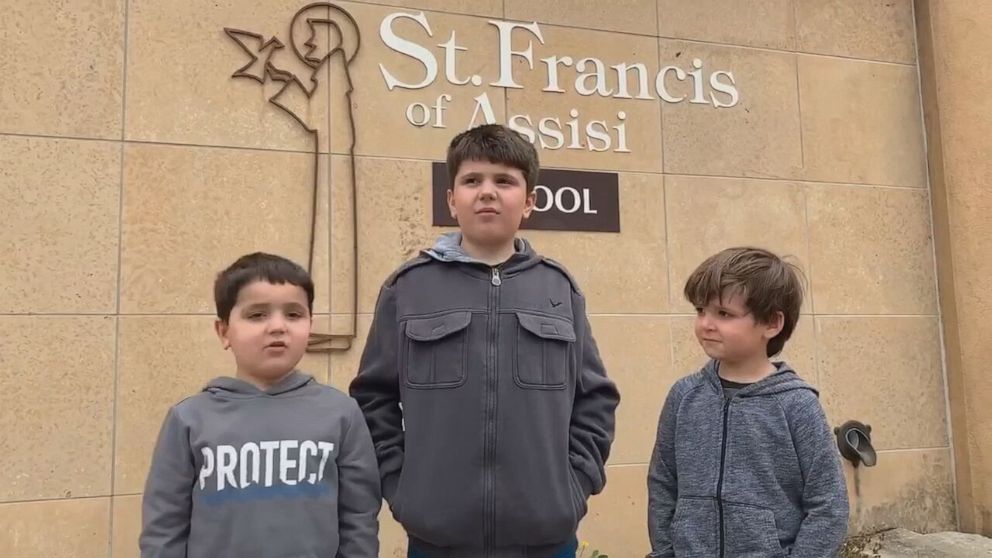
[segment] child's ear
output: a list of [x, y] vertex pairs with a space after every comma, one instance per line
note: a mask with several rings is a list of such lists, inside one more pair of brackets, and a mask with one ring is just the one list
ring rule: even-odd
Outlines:
[[536, 189], [532, 189], [527, 195], [525, 202], [525, 206], [523, 212], [523, 218], [526, 219], [530, 216], [535, 206], [536, 202]]
[[776, 311], [766, 325], [765, 338], [771, 339], [777, 336], [781, 332], [784, 327], [785, 321], [784, 313], [780, 311]]
[[225, 321], [218, 318], [215, 322], [215, 331], [217, 335], [221, 342], [222, 346], [224, 350], [228, 350], [230, 347], [230, 342], [227, 335], [228, 334], [229, 324]]
[[456, 210], [454, 203], [454, 193], [452, 188], [449, 188], [446, 193], [447, 198], [447, 202], [450, 214], [452, 218], [457, 220]]

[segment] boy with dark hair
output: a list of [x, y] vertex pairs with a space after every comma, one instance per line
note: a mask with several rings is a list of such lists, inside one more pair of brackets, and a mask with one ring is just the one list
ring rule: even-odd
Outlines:
[[711, 361], [700, 371], [678, 381], [669, 393], [662, 412], [648, 478], [650, 557], [763, 558], [778, 556], [821, 558], [836, 555], [846, 534], [848, 517], [847, 493], [839, 456], [816, 390], [804, 382], [786, 363], [769, 360], [781, 351], [795, 329], [804, 296], [798, 269], [765, 249], [729, 248], [707, 259], [691, 274], [684, 288], [684, 297], [696, 307], [695, 335]]
[[575, 556], [577, 526], [586, 512], [586, 499], [604, 488], [606, 463], [613, 437], [618, 391], [606, 374], [586, 317], [585, 298], [563, 266], [537, 254], [526, 241], [515, 237], [523, 219], [532, 212], [539, 165], [535, 148], [517, 133], [501, 125], [483, 125], [456, 136], [446, 155], [449, 175], [448, 206], [461, 231], [441, 236], [436, 245], [394, 272], [381, 288], [372, 327], [351, 392], [364, 410], [376, 446], [384, 495], [395, 517], [409, 535], [409, 556], [432, 558], [554, 558]]
[[219, 377], [198, 393], [170, 408], [160, 433], [143, 497], [143, 527], [139, 542], [142, 558], [270, 558], [278, 556], [337, 558], [378, 558], [378, 513], [382, 503], [373, 445], [365, 422], [355, 401], [295, 369], [306, 349], [311, 326], [314, 285], [308, 273], [298, 265], [278, 256], [256, 253], [242, 257], [217, 276], [214, 289], [217, 314], [215, 329], [225, 350], [232, 350], [236, 363], [236, 377]]

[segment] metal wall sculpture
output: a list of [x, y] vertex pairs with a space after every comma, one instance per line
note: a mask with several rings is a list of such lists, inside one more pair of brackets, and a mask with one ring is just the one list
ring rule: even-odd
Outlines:
[[[343, 116], [348, 122], [334, 124], [343, 127], [348, 137], [344, 147], [350, 168], [347, 189], [351, 202], [352, 243], [350, 247], [336, 246], [338, 250], [350, 249], [352, 290], [350, 332], [341, 334], [312, 333], [308, 345], [308, 352], [325, 352], [349, 349], [357, 331], [358, 294], [357, 197], [354, 152], [356, 134], [351, 101], [353, 89], [349, 66], [359, 51], [360, 37], [357, 22], [348, 12], [333, 4], [318, 2], [302, 7], [292, 18], [289, 30], [289, 44], [297, 59], [274, 61], [273, 56], [286, 47], [275, 35], [266, 40], [264, 35], [240, 29], [224, 28], [225, 33], [250, 57], [249, 61], [232, 74], [232, 78], [247, 78], [264, 85], [274, 82], [279, 90], [266, 100], [288, 115], [312, 137], [313, 150], [312, 197], [310, 211], [310, 228], [307, 270], [313, 273], [319, 187], [321, 128], [308, 121], [309, 105], [319, 86], [318, 76], [330, 67], [337, 66], [344, 80], [341, 91], [347, 106]], [[328, 191], [332, 199], [336, 191], [328, 170]], [[330, 122], [324, 132], [330, 138]]]

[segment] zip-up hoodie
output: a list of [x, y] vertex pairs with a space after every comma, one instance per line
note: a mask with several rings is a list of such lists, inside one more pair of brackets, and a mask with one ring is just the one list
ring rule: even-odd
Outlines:
[[585, 515], [587, 498], [605, 487], [605, 464], [612, 441], [619, 395], [613, 382], [607, 377], [590, 330], [583, 296], [561, 265], [537, 255], [524, 240], [516, 240], [517, 253], [501, 266], [491, 267], [464, 254], [458, 234], [450, 234], [389, 277], [380, 292], [372, 327], [351, 392], [364, 410], [376, 446], [384, 494], [394, 514], [420, 549], [444, 549], [445, 556], [481, 556], [513, 550], [537, 558], [573, 539], [580, 519]]
[[143, 527], [140, 539], [141, 558], [378, 558], [378, 514], [381, 502], [378, 473], [371, 439], [357, 403], [338, 390], [317, 383], [308, 375], [295, 372], [265, 392], [239, 379], [223, 377], [211, 381], [202, 392], [171, 407], [160, 432], [143, 498]]
[[702, 370], [675, 383], [664, 404], [648, 478], [649, 503], [648, 524], [653, 552], [648, 557], [711, 558], [717, 557], [752, 558], [792, 557], [823, 558], [836, 555], [847, 532], [848, 498], [839, 455], [815, 389], [808, 385], [785, 363], [776, 363], [777, 372], [725, 399], [718, 372], [718, 362], [710, 361]]

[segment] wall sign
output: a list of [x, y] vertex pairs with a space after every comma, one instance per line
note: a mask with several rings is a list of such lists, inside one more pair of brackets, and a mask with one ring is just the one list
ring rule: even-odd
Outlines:
[[[377, 64], [387, 90], [420, 90], [442, 80], [453, 88], [471, 88], [470, 99], [464, 99], [447, 92], [397, 108], [394, 118], [403, 118], [414, 127], [447, 128], [451, 123], [457, 131], [497, 121], [494, 108], [485, 86], [509, 89], [525, 89], [518, 79], [524, 72], [540, 74], [541, 92], [554, 95], [570, 92], [586, 97], [597, 96], [616, 100], [616, 107], [591, 115], [570, 107], [566, 116], [531, 114], [508, 115], [504, 124], [524, 135], [540, 149], [556, 150], [563, 149], [596, 152], [630, 153], [636, 147], [628, 144], [627, 127], [639, 124], [630, 120], [624, 107], [631, 103], [662, 102], [673, 104], [685, 103], [719, 109], [737, 106], [741, 96], [732, 71], [711, 68], [700, 58], [687, 56], [677, 65], [668, 65], [655, 72], [649, 71], [649, 64], [635, 60], [602, 60], [593, 56], [575, 57], [535, 51], [535, 45], [548, 45], [538, 22], [524, 23], [492, 19], [479, 22], [478, 28], [452, 30], [446, 41], [441, 42], [424, 12], [395, 12], [386, 16], [379, 25], [379, 38], [387, 48], [405, 56], [413, 67], [423, 68], [421, 78], [403, 82], [383, 63]], [[458, 32], [465, 34], [490, 35], [497, 46], [498, 75], [466, 75], [458, 66], [459, 57], [469, 49], [458, 44]], [[468, 102], [474, 107], [469, 122], [450, 122], [444, 112], [453, 104]], [[400, 20], [410, 20], [418, 30], [398, 32], [395, 23]]]
[[[618, 173], [551, 169], [541, 169], [540, 174], [540, 184], [535, 187], [536, 200], [534, 212], [522, 225], [523, 229], [604, 232], [620, 232]], [[457, 222], [451, 217], [447, 202], [447, 193], [449, 181], [445, 163], [434, 162], [432, 166], [433, 198], [433, 226], [456, 226]]]

